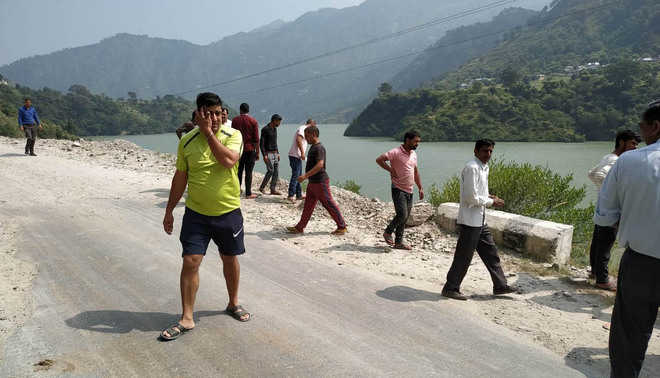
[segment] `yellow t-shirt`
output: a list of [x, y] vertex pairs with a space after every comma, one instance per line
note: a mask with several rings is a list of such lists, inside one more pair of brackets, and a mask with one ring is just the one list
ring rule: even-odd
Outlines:
[[[238, 180], [237, 171], [238, 162], [230, 168], [225, 167], [217, 162], [209, 146], [205, 136], [196, 128], [180, 138], [177, 153], [176, 169], [187, 173], [188, 194], [185, 205], [192, 210], [201, 214], [211, 216], [218, 216], [234, 210], [240, 207], [240, 185]], [[220, 142], [231, 150], [242, 153], [242, 137], [240, 131], [222, 125], [216, 133]]]

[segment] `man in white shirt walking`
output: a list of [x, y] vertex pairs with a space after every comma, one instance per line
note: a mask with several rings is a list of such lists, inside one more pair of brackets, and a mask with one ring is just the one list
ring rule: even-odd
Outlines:
[[459, 236], [453, 261], [450, 269], [447, 275], [447, 279], [442, 291], [442, 295], [451, 299], [468, 300], [460, 291], [460, 286], [467, 272], [476, 249], [491, 276], [493, 283], [493, 295], [501, 295], [513, 293], [518, 290], [508, 285], [501, 265], [496, 246], [485, 220], [485, 208], [491, 206], [504, 207], [504, 200], [488, 193], [488, 178], [489, 170], [488, 163], [492, 155], [495, 142], [489, 139], [482, 139], [477, 141], [474, 150], [475, 158], [469, 161], [464, 168], [461, 175], [460, 190], [460, 204], [457, 222], [460, 228]]
[[649, 105], [640, 122], [640, 131], [647, 147], [628, 152], [622, 155], [612, 167], [600, 191], [593, 221], [600, 226], [610, 227], [619, 224], [618, 229], [619, 243], [626, 248], [620, 263], [615, 304], [612, 315], [609, 342], [611, 377], [636, 377], [640, 374], [646, 351], [656, 320], [660, 303], [660, 209], [660, 131], [660, 100]]
[[[617, 229], [616, 225], [611, 227], [603, 227], [596, 224], [594, 228], [590, 250], [590, 258], [591, 272], [596, 280], [595, 286], [601, 289], [611, 291], [616, 291], [616, 284], [610, 280], [608, 271], [611, 249], [616, 238]], [[630, 130], [625, 130], [617, 133], [615, 140], [615, 149], [612, 153], [605, 155], [597, 166], [591, 169], [588, 173], [588, 177], [596, 186], [600, 190], [602, 184], [611, 168], [617, 160], [624, 152], [636, 149], [641, 139], [636, 133]]]
[[312, 126], [316, 126], [316, 122], [312, 119], [308, 119], [305, 125], [298, 127], [293, 137], [293, 141], [288, 154], [289, 158], [290, 166], [292, 170], [288, 191], [288, 200], [291, 202], [296, 202], [294, 201], [304, 199], [301, 184], [297, 181], [298, 177], [302, 175], [302, 163], [306, 158], [307, 141], [306, 141], [304, 132], [307, 127]]

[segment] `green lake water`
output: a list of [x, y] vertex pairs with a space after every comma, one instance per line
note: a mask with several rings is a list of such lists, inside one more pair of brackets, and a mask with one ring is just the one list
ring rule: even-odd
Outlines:
[[[391, 139], [375, 138], [343, 137], [346, 124], [320, 125], [320, 138], [327, 151], [327, 170], [332, 183], [342, 182], [348, 179], [352, 179], [362, 186], [361, 194], [390, 201], [390, 186], [389, 175], [376, 164], [375, 160], [382, 153], [401, 144]], [[493, 157], [547, 166], [554, 171], [563, 175], [574, 174], [574, 186], [587, 185], [587, 201], [595, 200], [597, 195], [596, 187], [587, 179], [587, 171], [598, 163], [601, 158], [613, 150], [613, 142], [564, 143], [502, 142], [496, 144]], [[426, 143], [422, 142], [417, 150], [419, 169], [428, 196], [431, 183], [441, 184], [453, 175], [459, 173], [466, 161], [473, 157], [474, 142], [442, 142]], [[174, 133], [150, 135], [133, 135], [93, 138], [102, 140], [121, 138], [151, 150], [175, 154], [178, 140]], [[292, 142], [293, 134], [299, 125], [281, 125], [278, 130], [278, 143], [282, 158], [279, 177], [289, 179], [291, 171], [288, 162], [287, 154]], [[265, 167], [262, 160], [255, 165], [255, 171], [264, 172]], [[253, 184], [255, 191], [258, 186], [258, 182]]]

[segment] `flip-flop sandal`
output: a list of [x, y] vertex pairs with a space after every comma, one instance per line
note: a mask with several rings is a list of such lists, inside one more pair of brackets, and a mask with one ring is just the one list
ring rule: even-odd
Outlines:
[[391, 234], [384, 233], [383, 236], [383, 237], [385, 241], [388, 245], [393, 246], [395, 245], [395, 243], [391, 235]]
[[[247, 321], [251, 320], [251, 314], [242, 308], [241, 304], [232, 308], [229, 305], [226, 309], [226, 312], [237, 320], [243, 322], [247, 322]], [[246, 313], [248, 316], [247, 318], [243, 319], [243, 317]]]
[[392, 248], [396, 249], [405, 250], [410, 250], [414, 249], [409, 245], [403, 244], [397, 244]]
[[[175, 323], [162, 331], [160, 336], [162, 340], [170, 341], [176, 339], [183, 334], [193, 330], [195, 328], [187, 328], [178, 323]], [[165, 335], [166, 331], [169, 336]]]

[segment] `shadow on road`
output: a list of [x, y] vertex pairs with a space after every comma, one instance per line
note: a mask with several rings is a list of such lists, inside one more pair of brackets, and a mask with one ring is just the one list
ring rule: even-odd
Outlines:
[[336, 245], [317, 250], [319, 252], [339, 252], [343, 251], [350, 252], [356, 252], [371, 253], [378, 254], [389, 253], [391, 249], [389, 246], [375, 246], [359, 245], [351, 243], [343, 243], [345, 244]]
[[[136, 312], [113, 310], [102, 310], [98, 311], [86, 311], [64, 321], [69, 327], [104, 333], [113, 333], [122, 334], [137, 330], [147, 332], [155, 332], [160, 331], [179, 320], [179, 315], [159, 312]], [[200, 318], [220, 315], [224, 315], [226, 311], [200, 311], [194, 313], [194, 318], [197, 322]]]
[[[162, 202], [161, 202], [156, 205], [157, 207], [165, 209], [167, 207], [168, 201], [164, 201]], [[185, 205], [185, 201], [180, 201], [175, 207], [179, 208], [180, 207], [184, 207]]]
[[438, 293], [426, 291], [404, 286], [394, 286], [375, 292], [379, 297], [394, 301], [401, 302], [426, 301], [438, 301], [444, 298]]
[[154, 193], [155, 196], [161, 198], [167, 198], [169, 197], [170, 189], [161, 188], [157, 188], [155, 189], [147, 190], [139, 192], [140, 193]]
[[[578, 347], [572, 349], [564, 358], [566, 365], [581, 372], [588, 377], [604, 377], [609, 376], [610, 370], [609, 352], [607, 348], [594, 348]], [[660, 371], [660, 356], [647, 354], [645, 358], [640, 377], [650, 377], [657, 376], [657, 372]], [[585, 364], [577, 361], [588, 361]]]
[[0, 155], [0, 157], [13, 157], [26, 156], [26, 155], [18, 153], [8, 153]]

